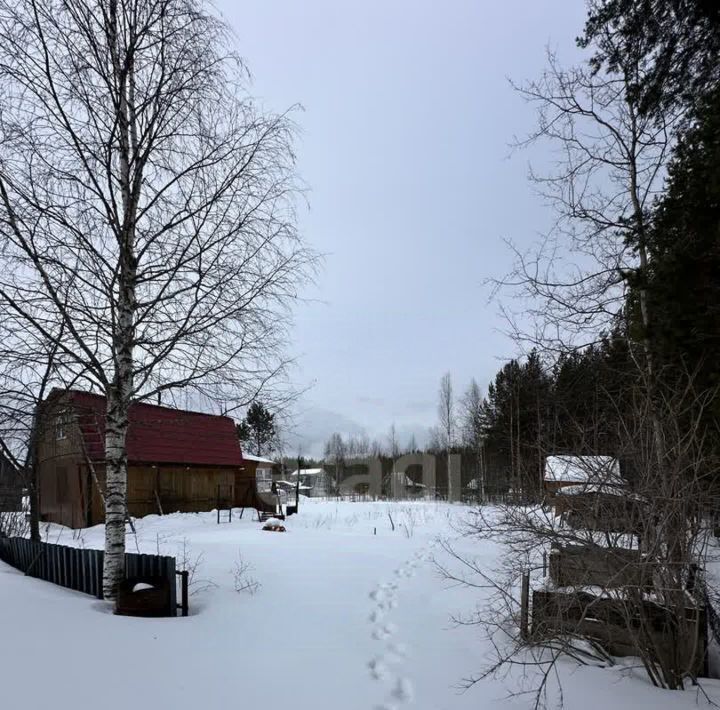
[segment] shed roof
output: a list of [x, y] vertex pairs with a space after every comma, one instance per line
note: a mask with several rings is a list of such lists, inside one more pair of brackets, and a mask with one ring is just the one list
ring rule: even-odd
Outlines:
[[[305, 476], [316, 476], [320, 475], [324, 473], [324, 468], [310, 468], [306, 469], [300, 469], [300, 475]], [[289, 475], [292, 477], [297, 477], [299, 471], [295, 470]]]
[[243, 452], [243, 460], [245, 461], [261, 463], [265, 463], [273, 465], [277, 465], [275, 461], [262, 457], [249, 454]]
[[565, 483], [603, 483], [615, 485], [621, 485], [625, 483], [620, 474], [620, 468], [618, 460], [610, 456], [572, 456], [560, 455], [546, 457], [544, 480], [552, 482]]
[[[130, 404], [127, 443], [128, 461], [136, 463], [168, 463], [192, 465], [241, 466], [243, 459], [233, 420], [229, 417], [176, 409], [140, 402]], [[98, 394], [71, 390], [66, 392], [68, 402], [75, 411], [88, 454], [92, 460], [105, 460], [105, 448], [106, 397]]]

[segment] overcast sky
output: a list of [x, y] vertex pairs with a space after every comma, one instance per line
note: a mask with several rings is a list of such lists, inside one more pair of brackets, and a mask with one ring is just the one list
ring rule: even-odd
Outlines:
[[512, 90], [507, 81], [535, 78], [543, 69], [546, 46], [556, 49], [565, 64], [578, 60], [574, 39], [581, 31], [585, 14], [584, 0], [381, 0], [219, 0], [219, 7], [234, 30], [254, 78], [253, 93], [269, 108], [280, 111], [298, 102], [304, 108], [294, 116], [301, 129], [298, 147], [300, 174], [309, 187], [310, 210], [300, 216], [303, 232], [310, 243], [327, 255], [316, 286], [304, 294], [315, 301], [298, 307], [292, 350], [298, 357], [297, 384], [313, 384], [303, 403], [299, 427], [306, 440], [306, 452], [317, 451], [318, 441], [332, 431], [366, 430], [371, 436], [385, 434], [393, 421], [404, 438], [413, 430], [420, 437], [435, 422], [438, 379], [449, 370], [459, 393], [474, 376], [484, 389], [505, 357], [514, 354], [513, 344], [500, 332], [504, 325], [483, 286], [483, 279], [507, 272], [511, 260], [502, 238], [529, 245], [549, 223], [549, 213], [527, 181], [528, 155], [509, 150], [514, 135], [526, 133], [533, 125], [534, 113]]

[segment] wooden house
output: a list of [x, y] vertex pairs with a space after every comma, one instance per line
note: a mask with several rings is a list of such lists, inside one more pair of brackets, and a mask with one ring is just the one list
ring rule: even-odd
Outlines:
[[323, 468], [305, 468], [300, 470], [296, 470], [291, 473], [288, 480], [294, 485], [297, 483], [298, 475], [300, 476], [300, 484], [299, 489], [301, 494], [310, 497], [324, 497], [329, 495], [332, 484], [332, 480], [329, 473]]
[[[245, 469], [232, 418], [136, 402], [130, 406], [127, 440], [128, 468], [128, 514], [137, 517], [174, 512], [197, 512], [232, 506], [257, 507], [258, 502], [253, 471]], [[72, 390], [54, 390], [40, 406], [37, 454], [40, 519], [77, 528], [96, 524], [104, 521], [105, 451], [105, 423], [106, 401], [103, 395]]]

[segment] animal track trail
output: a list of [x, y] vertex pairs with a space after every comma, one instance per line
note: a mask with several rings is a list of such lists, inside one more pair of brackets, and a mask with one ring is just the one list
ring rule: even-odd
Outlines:
[[389, 681], [389, 695], [387, 700], [374, 708], [374, 710], [400, 710], [404, 706], [412, 702], [414, 698], [414, 687], [410, 679], [399, 673], [408, 656], [408, 648], [396, 639], [398, 628], [394, 623], [387, 621], [387, 615], [398, 606], [398, 591], [403, 583], [417, 574], [417, 569], [431, 559], [429, 551], [420, 551], [393, 571], [393, 581], [380, 583], [368, 594], [373, 604], [368, 620], [371, 625], [371, 638], [384, 645], [382, 652], [369, 661], [367, 665], [372, 679], [379, 682]]

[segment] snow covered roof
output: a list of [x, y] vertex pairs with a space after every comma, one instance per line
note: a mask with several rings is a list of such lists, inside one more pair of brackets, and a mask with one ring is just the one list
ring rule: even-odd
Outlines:
[[[300, 474], [304, 476], [316, 476], [324, 473], [324, 468], [312, 468], [310, 469], [301, 469]], [[291, 473], [291, 477], [297, 477], [298, 471], [296, 470]]]
[[265, 463], [273, 465], [277, 463], [266, 458], [261, 457], [249, 454], [243, 452], [242, 455], [243, 460], [253, 462], [261, 463]]
[[602, 483], [621, 486], [625, 483], [620, 474], [619, 460], [609, 456], [563, 456], [550, 456], [546, 457], [544, 480], [552, 482], [569, 483]]

